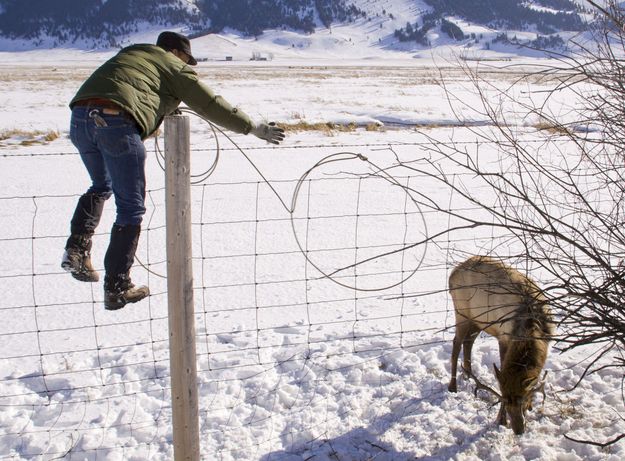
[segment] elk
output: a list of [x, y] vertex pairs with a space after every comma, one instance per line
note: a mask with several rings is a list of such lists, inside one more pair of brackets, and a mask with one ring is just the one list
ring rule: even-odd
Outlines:
[[[545, 296], [533, 281], [516, 270], [495, 259], [485, 256], [473, 256], [455, 267], [449, 278], [449, 289], [454, 304], [456, 327], [451, 359], [451, 378], [448, 388], [450, 392], [457, 392], [456, 374], [458, 357], [462, 345], [464, 358], [463, 367], [466, 374], [475, 380], [479, 388], [487, 389], [499, 397], [501, 404], [497, 418], [497, 424], [506, 425], [508, 416], [513, 430], [517, 435], [525, 432], [525, 412], [530, 409], [533, 395], [538, 388], [539, 377], [546, 361], [550, 340], [554, 333], [554, 325], [550, 309]], [[482, 330], [497, 339], [499, 347], [501, 370], [494, 364], [495, 375], [499, 384], [500, 394], [484, 385], [471, 372], [471, 352], [474, 341]]]

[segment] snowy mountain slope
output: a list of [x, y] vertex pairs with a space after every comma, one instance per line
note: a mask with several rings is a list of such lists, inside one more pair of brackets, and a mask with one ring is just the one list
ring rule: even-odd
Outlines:
[[[202, 2], [198, 0], [161, 0], [154, 2], [139, 0], [130, 3], [112, 0], [103, 3], [93, 0], [84, 2], [80, 8], [70, 11], [71, 1], [63, 0], [51, 4], [38, 0], [27, 6], [16, 0], [0, 0], [0, 51], [20, 51], [47, 48], [68, 47], [86, 50], [113, 50], [133, 42], [154, 40], [158, 32], [166, 28], [179, 30], [197, 39], [193, 42], [203, 42], [208, 33], [219, 33], [216, 38], [207, 40], [210, 44], [230, 42], [232, 48], [217, 46], [217, 53], [210, 53], [208, 44], [203, 54], [207, 58], [240, 55], [248, 59], [254, 51], [272, 55], [300, 55], [304, 53], [339, 55], [350, 49], [355, 58], [376, 55], [384, 51], [420, 53], [431, 48], [451, 45], [465, 49], [510, 51], [509, 41], [530, 42], [549, 32], [551, 38], [561, 35], [565, 38], [571, 34], [556, 27], [572, 14], [573, 3], [562, 0], [540, 0], [529, 2], [514, 0], [473, 0], [474, 11], [459, 0], [268, 0], [261, 3], [251, 0]], [[538, 11], [555, 13], [545, 18], [530, 16]], [[450, 36], [449, 27], [459, 29], [461, 38]], [[530, 22], [520, 22], [519, 11], [529, 15]], [[566, 14], [555, 9], [559, 5], [569, 5]]]

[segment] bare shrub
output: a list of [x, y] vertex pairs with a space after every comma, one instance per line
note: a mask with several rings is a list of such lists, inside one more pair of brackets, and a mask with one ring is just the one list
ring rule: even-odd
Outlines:
[[[445, 233], [465, 233], [487, 228], [501, 237], [491, 253], [527, 268], [536, 276], [558, 320], [557, 350], [566, 351], [589, 346], [580, 383], [588, 374], [607, 368], [625, 369], [625, 62], [620, 58], [625, 45], [625, 17], [621, 8], [610, 1], [606, 9], [600, 9], [600, 18], [591, 41], [576, 43], [577, 51], [570, 55], [552, 55], [556, 60], [531, 72], [531, 82], [544, 82], [545, 97], [520, 99], [518, 95], [483, 78], [476, 66], [463, 66], [481, 105], [477, 110], [488, 123], [477, 126], [466, 125], [476, 139], [475, 145], [449, 140], [429, 139], [425, 155], [416, 160], [398, 158], [398, 169], [408, 169], [438, 181], [441, 189], [469, 204], [469, 209], [449, 209], [449, 194], [428, 194], [415, 188], [411, 192], [422, 207], [449, 215], [452, 225]], [[509, 120], [512, 113], [523, 113], [539, 122], [520, 127]], [[623, 438], [624, 434], [607, 441], [571, 440], [603, 446], [611, 445]], [[447, 97], [453, 109], [467, 103], [448, 90]], [[560, 110], [554, 111], [551, 102], [564, 94], [571, 105], [563, 112], [564, 104], [555, 104]], [[472, 179], [463, 184], [456, 172]]]

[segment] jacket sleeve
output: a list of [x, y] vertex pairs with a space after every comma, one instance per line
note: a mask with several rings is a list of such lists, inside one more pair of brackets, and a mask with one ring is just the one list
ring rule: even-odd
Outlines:
[[174, 91], [181, 100], [193, 110], [202, 116], [226, 129], [239, 133], [248, 134], [254, 125], [250, 117], [244, 112], [232, 106], [224, 99], [215, 93], [199, 80], [197, 74], [187, 66], [184, 66], [173, 81], [175, 87]]

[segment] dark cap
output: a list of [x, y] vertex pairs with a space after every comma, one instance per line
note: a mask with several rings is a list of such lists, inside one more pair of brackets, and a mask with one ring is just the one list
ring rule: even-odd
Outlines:
[[188, 64], [191, 65], [196, 65], [197, 63], [196, 59], [192, 56], [190, 42], [186, 36], [172, 31], [166, 31], [159, 34], [156, 45], [168, 51], [175, 49], [183, 52], [190, 57]]

